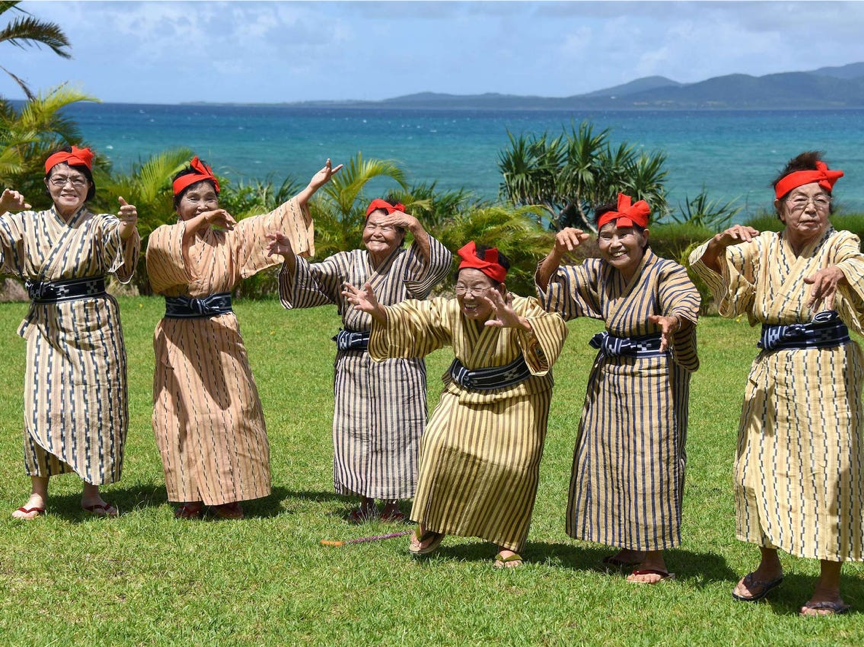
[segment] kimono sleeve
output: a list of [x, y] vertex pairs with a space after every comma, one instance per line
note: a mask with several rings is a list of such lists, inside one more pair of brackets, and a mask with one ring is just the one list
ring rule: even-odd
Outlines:
[[698, 370], [699, 364], [696, 341], [696, 327], [701, 301], [701, 297], [696, 287], [690, 279], [684, 267], [668, 261], [662, 271], [658, 288], [658, 309], [661, 316], [677, 316], [681, 321], [686, 320], [694, 324], [674, 332], [672, 339], [672, 350], [675, 363], [692, 372]]
[[452, 265], [452, 255], [448, 249], [433, 237], [429, 236], [430, 253], [428, 262], [423, 256], [415, 242], [408, 250], [408, 258], [404, 272], [403, 282], [411, 298], [421, 300], [427, 298], [433, 287], [445, 279]]
[[849, 232], [843, 231], [839, 233], [839, 239], [834, 257], [834, 263], [843, 273], [849, 285], [841, 285], [835, 298], [835, 308], [839, 313], [844, 321], [850, 324], [858, 333], [862, 335], [862, 319], [864, 319], [864, 255], [861, 251], [859, 237]]
[[314, 233], [312, 220], [307, 209], [302, 208], [296, 196], [267, 214], [246, 218], [239, 221], [228, 237], [231, 244], [235, 262], [241, 278], [247, 278], [267, 268], [276, 266], [284, 260], [278, 255], [268, 256], [266, 235], [281, 232], [289, 238], [294, 251], [298, 256], [307, 257], [314, 253]]
[[146, 253], [146, 265], [148, 276], [151, 286], [156, 293], [162, 293], [176, 286], [187, 286], [193, 279], [186, 266], [183, 250], [183, 240], [186, 228], [186, 223], [182, 221], [172, 225], [164, 225], [157, 228], [149, 235]]
[[304, 257], [295, 257], [294, 272], [290, 271], [287, 263], [283, 264], [279, 279], [280, 301], [285, 309], [307, 308], [331, 304], [339, 305], [341, 301], [341, 287], [347, 272], [349, 256], [347, 252], [341, 252], [318, 263], [310, 264]]
[[535, 285], [542, 307], [548, 311], [560, 313], [564, 320], [570, 320], [579, 317], [602, 318], [597, 287], [599, 279], [600, 266], [597, 259], [588, 259], [581, 265], [576, 265], [560, 267], [550, 279], [546, 291]]
[[33, 212], [19, 212], [17, 213], [7, 213], [0, 216], [0, 272], [14, 274], [19, 277], [24, 278], [23, 268], [21, 264], [24, 257], [24, 229], [22, 225], [22, 218], [31, 217]]
[[135, 272], [140, 254], [141, 241], [140, 236], [136, 228], [128, 239], [122, 240], [120, 234], [120, 220], [111, 214], [102, 214], [102, 234], [101, 247], [103, 256], [102, 261], [107, 273], [114, 273], [120, 282], [126, 284], [130, 282]]
[[452, 326], [448, 311], [450, 300], [440, 297], [429, 300], [406, 300], [394, 305], [385, 307], [387, 323], [383, 325], [373, 320], [368, 349], [371, 359], [378, 362], [392, 358], [421, 358], [436, 350], [452, 343]]
[[748, 242], [727, 247], [725, 251], [725, 259], [719, 259], [720, 273], [715, 272], [702, 261], [710, 241], [706, 241], [691, 253], [688, 260], [690, 266], [707, 284], [717, 305], [719, 314], [725, 317], [733, 318], [751, 311], [754, 305], [756, 290], [756, 276], [758, 276], [762, 245], [764, 244], [764, 234]]
[[568, 330], [562, 316], [556, 312], [552, 313], [546, 311], [537, 299], [527, 299], [526, 309], [522, 315], [527, 319], [531, 327], [530, 331], [519, 330], [516, 334], [517, 342], [522, 350], [523, 356], [532, 376], [542, 376], [547, 374], [558, 358], [568, 334]]

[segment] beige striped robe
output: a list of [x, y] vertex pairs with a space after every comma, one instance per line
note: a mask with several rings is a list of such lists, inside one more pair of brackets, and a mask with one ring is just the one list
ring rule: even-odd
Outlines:
[[[181, 502], [202, 501], [209, 506], [264, 497], [270, 493], [269, 447], [262, 409], [235, 314], [230, 313], [214, 317], [185, 319], [163, 318], [155, 328], [154, 343], [156, 358], [153, 398], [154, 402], [153, 427], [162, 459], [169, 501]], [[311, 220], [294, 199], [271, 213], [241, 220], [232, 231], [201, 229], [184, 245], [185, 222], [158, 227], [149, 237], [147, 251], [147, 269], [154, 292], [167, 296], [205, 297], [215, 293], [231, 291], [242, 279], [282, 262], [282, 256], [266, 256], [266, 233], [282, 232], [290, 237], [294, 249], [307, 254], [311, 244]]]
[[[420, 439], [427, 420], [425, 363], [421, 358], [393, 359], [380, 363], [372, 362], [366, 351], [337, 351], [335, 363], [333, 439], [334, 445], [334, 484], [336, 492], [382, 499], [407, 499], [414, 496]], [[369, 280], [379, 303], [391, 305], [409, 298], [424, 300], [435, 285], [445, 278], [451, 266], [452, 254], [439, 242], [430, 236], [430, 257], [427, 263], [414, 243], [409, 249], [397, 248], [379, 267], [372, 269], [369, 252], [360, 249], [336, 254], [319, 263], [310, 264], [299, 258], [293, 275], [285, 265], [280, 275], [280, 293], [283, 306], [287, 308], [304, 308], [332, 304], [337, 306], [344, 328], [357, 331], [370, 331], [372, 321], [369, 315], [358, 310], [340, 296], [344, 281], [362, 287]]]
[[[679, 545], [684, 476], [690, 374], [698, 368], [695, 326], [675, 334], [672, 352], [660, 357], [609, 357], [598, 351], [588, 382], [587, 392], [577, 435], [567, 509], [567, 532], [571, 537], [634, 550], [661, 550]], [[633, 278], [626, 283], [619, 271], [601, 259], [587, 259], [582, 265], [559, 268], [541, 299], [549, 310], [560, 312], [566, 320], [581, 316], [604, 320], [608, 334], [618, 337], [638, 337], [659, 332], [659, 327], [648, 322], [649, 315], [677, 316], [696, 324], [700, 302], [699, 293], [680, 264], [658, 257], [648, 248]]]
[[[738, 539], [804, 557], [836, 561], [864, 559], [864, 470], [862, 466], [862, 386], [864, 363], [859, 345], [853, 341], [833, 348], [759, 351], [750, 370], [739, 427], [735, 472], [736, 522]], [[816, 312], [806, 306], [811, 291], [802, 279], [825, 267], [838, 266], [850, 284], [840, 288], [833, 305], [846, 325], [861, 335], [864, 306], [864, 262], [859, 239], [850, 232], [830, 230], [795, 256], [784, 233], [764, 232], [751, 242], [728, 247], [719, 275], [700, 262], [708, 243], [696, 249], [689, 258], [693, 268], [710, 286], [722, 316], [733, 318], [746, 314], [751, 325], [808, 323]]]
[[375, 362], [394, 357], [422, 357], [446, 345], [452, 346], [456, 357], [469, 369], [507, 365], [523, 354], [532, 376], [517, 385], [490, 391], [470, 391], [453, 382], [447, 371], [443, 377], [445, 386], [423, 436], [417, 489], [410, 517], [432, 531], [463, 536], [475, 536], [516, 552], [523, 548], [528, 532], [537, 489], [553, 383], [551, 371], [568, 333], [561, 316], [543, 311], [536, 299], [513, 296], [513, 309], [529, 320], [533, 332], [477, 326], [475, 321], [463, 317], [457, 299], [436, 298], [428, 301], [406, 301], [386, 308], [387, 326], [373, 324], [369, 352]]
[[[95, 486], [120, 480], [128, 422], [125, 349], [117, 302], [109, 295], [50, 304], [33, 304], [17, 332], [28, 342], [24, 392], [25, 414], [24, 458], [27, 475], [45, 477], [73, 471]], [[40, 212], [28, 211], [0, 216], [0, 255], [3, 271], [23, 279], [53, 281], [105, 276], [113, 272], [122, 283], [131, 281], [141, 246], [137, 231], [124, 243], [119, 236], [119, 220], [111, 214], [93, 214], [83, 207], [67, 223], [52, 209]]]

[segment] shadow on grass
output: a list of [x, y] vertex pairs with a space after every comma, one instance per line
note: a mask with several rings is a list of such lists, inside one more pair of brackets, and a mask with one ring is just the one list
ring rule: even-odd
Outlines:
[[[766, 597], [765, 601], [777, 615], [798, 615], [801, 607], [811, 597], [818, 578], [814, 576], [810, 576], [793, 573], [784, 575], [784, 582]], [[858, 615], [864, 596], [864, 580], [856, 575], [841, 575], [841, 594], [846, 604], [853, 606], [848, 613]]]
[[[116, 507], [120, 512], [121, 516], [135, 510], [161, 506], [167, 503], [167, 497], [164, 484], [154, 484], [129, 486], [115, 485], [100, 487], [100, 493], [105, 501]], [[82, 521], [95, 517], [81, 509], [81, 496], [80, 492], [58, 495], [52, 495], [49, 491], [48, 506], [48, 513], [73, 521]]]
[[[613, 547], [583, 546], [572, 544], [528, 541], [521, 553], [527, 563], [545, 564], [583, 571], [618, 573], [627, 570], [603, 566], [602, 559], [617, 552]], [[676, 572], [676, 578], [699, 588], [717, 582], [730, 582], [730, 589], [739, 578], [738, 574], [731, 570], [722, 556], [711, 553], [698, 553], [687, 550], [672, 549], [666, 552], [666, 562], [670, 572]], [[487, 561], [492, 559], [497, 551], [492, 543], [458, 543], [459, 537], [448, 537], [445, 544], [433, 554], [446, 558], [471, 561]]]

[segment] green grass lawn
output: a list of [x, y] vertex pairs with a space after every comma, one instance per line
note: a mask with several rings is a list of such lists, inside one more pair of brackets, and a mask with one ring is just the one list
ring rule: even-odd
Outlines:
[[[556, 370], [556, 385], [538, 496], [523, 569], [492, 569], [493, 546], [473, 539], [449, 538], [432, 558], [414, 562], [406, 552], [407, 538], [338, 548], [321, 547], [320, 539], [345, 539], [397, 530], [387, 524], [352, 527], [343, 521], [353, 502], [332, 492], [332, 366], [336, 347], [329, 339], [340, 326], [334, 308], [286, 312], [275, 302], [241, 302], [236, 307], [264, 407], [271, 444], [273, 495], [246, 505], [246, 521], [175, 521], [165, 495], [161, 465], [150, 426], [153, 361], [152, 332], [164, 306], [159, 299], [123, 298], [121, 306], [129, 360], [130, 424], [123, 481], [105, 488], [104, 496], [123, 511], [118, 520], [88, 518], [79, 508], [80, 482], [73, 474], [53, 479], [48, 515], [34, 522], [14, 521], [8, 514], [27, 499], [30, 480], [23, 475], [21, 428], [25, 344], [14, 332], [26, 310], [26, 304], [0, 304], [0, 328], [5, 350], [0, 363], [0, 466], [0, 645], [219, 644], [461, 644], [739, 644], [864, 644], [864, 568], [853, 563], [844, 569], [843, 594], [856, 613], [837, 618], [799, 619], [797, 609], [809, 597], [819, 563], [783, 557], [787, 580], [764, 604], [734, 603], [729, 593], [737, 579], [757, 564], [758, 548], [735, 541], [731, 472], [741, 397], [758, 334], [745, 323], [706, 318], [699, 324], [702, 368], [693, 378], [682, 546], [666, 557], [678, 580], [653, 587], [628, 584], [621, 575], [601, 573], [597, 565], [610, 548], [571, 541], [564, 532], [564, 515], [575, 434], [594, 351], [586, 345], [600, 322], [576, 321]], [[429, 358], [430, 403], [437, 402], [441, 374], [452, 357], [445, 348]]]

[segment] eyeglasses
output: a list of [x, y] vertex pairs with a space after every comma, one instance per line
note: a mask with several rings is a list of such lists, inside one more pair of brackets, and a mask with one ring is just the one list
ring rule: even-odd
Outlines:
[[462, 296], [469, 294], [476, 296], [482, 296], [490, 289], [492, 289], [491, 286], [468, 286], [460, 284], [456, 284], [454, 287], [454, 291], [457, 295]]
[[818, 194], [811, 197], [801, 196], [797, 196], [789, 200], [788, 203], [792, 211], [797, 212], [805, 210], [810, 203], [818, 210], [824, 210], [829, 208], [831, 203], [831, 197], [824, 194]]
[[398, 229], [394, 226], [390, 225], [379, 225], [375, 224], [367, 223], [363, 229], [367, 230], [371, 232], [378, 231], [384, 234], [394, 233]]
[[86, 187], [88, 184], [88, 180], [82, 176], [76, 176], [72, 177], [66, 176], [53, 176], [49, 181], [52, 186], [59, 188], [64, 187], [69, 181], [75, 189], [80, 189]]

